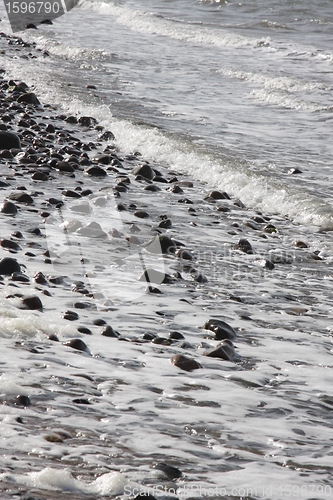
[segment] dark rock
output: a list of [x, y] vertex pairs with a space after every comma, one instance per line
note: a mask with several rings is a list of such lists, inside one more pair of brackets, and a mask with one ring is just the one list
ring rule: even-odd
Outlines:
[[155, 192], [161, 191], [161, 189], [157, 186], [153, 184], [147, 184], [149, 185], [145, 186], [144, 190], [146, 191]]
[[34, 203], [34, 201], [32, 197], [27, 193], [23, 192], [19, 192], [15, 193], [12, 193], [9, 197], [10, 199], [15, 201], [19, 203], [32, 204]]
[[174, 331], [169, 333], [169, 337], [174, 340], [181, 340], [185, 339], [185, 338], [183, 334], [177, 331]]
[[36, 25], [32, 23], [28, 23], [25, 27], [25, 29], [36, 29], [36, 30], [38, 29]]
[[288, 170], [288, 174], [291, 175], [300, 174], [303, 172], [298, 168], [292, 168]]
[[99, 137], [100, 140], [105, 141], [111, 140], [115, 140], [115, 138], [114, 134], [110, 131], [104, 131]]
[[100, 163], [104, 165], [109, 165], [111, 162], [111, 156], [107, 154], [100, 154], [93, 158], [94, 161]]
[[12, 273], [21, 271], [21, 268], [17, 260], [12, 258], [6, 257], [7, 258], [3, 258], [0, 262], [0, 275], [12, 275]]
[[178, 249], [175, 254], [175, 256], [181, 259], [186, 260], [193, 260], [193, 254], [189, 251], [185, 249]]
[[172, 341], [172, 339], [170, 339], [162, 337], [155, 337], [152, 341], [153, 344], [160, 345], [171, 345]]
[[75, 169], [71, 163], [67, 161], [58, 161], [55, 168], [61, 172], [73, 173], [75, 170]]
[[117, 338], [119, 335], [118, 333], [114, 331], [112, 327], [109, 325], [108, 325], [103, 329], [102, 334], [102, 336]]
[[221, 192], [216, 190], [212, 191], [211, 191], [208, 196], [213, 199], [215, 200], [226, 199], [230, 199], [229, 195], [225, 192]]
[[144, 164], [144, 165], [136, 167], [133, 171], [132, 173], [137, 176], [138, 175], [139, 175], [145, 179], [151, 180], [154, 178], [155, 174], [154, 170], [147, 164]]
[[31, 310], [38, 310], [42, 311], [43, 309], [43, 305], [39, 297], [35, 296], [27, 296], [22, 299], [22, 304], [24, 308]]
[[14, 241], [6, 239], [5, 239], [1, 241], [1, 247], [7, 249], [11, 251], [17, 252], [17, 251], [21, 250], [21, 247]]
[[274, 264], [270, 261], [265, 259], [261, 259], [261, 260], [255, 262], [255, 264], [256, 264], [261, 267], [269, 270], [273, 270], [275, 268]]
[[86, 327], [78, 327], [77, 329], [80, 333], [88, 335], [92, 335], [92, 333], [90, 329]]
[[192, 358], [187, 357], [179, 354], [176, 354], [171, 357], [171, 363], [181, 369], [186, 371], [190, 371], [201, 368], [201, 366], [197, 361]]
[[149, 286], [148, 286], [146, 290], [146, 293], [158, 294], [162, 294], [162, 291], [159, 289], [155, 287]]
[[149, 218], [149, 214], [146, 211], [142, 210], [138, 210], [134, 212], [134, 216], [138, 217], [139, 218]]
[[31, 405], [31, 402], [29, 397], [25, 395], [18, 395], [16, 399], [15, 405], [20, 406], [27, 407]]
[[98, 177], [104, 177], [108, 174], [107, 173], [102, 167], [96, 166], [92, 166], [87, 170], [87, 174], [91, 176]]
[[168, 229], [172, 227], [172, 223], [170, 219], [165, 219], [161, 221], [158, 225], [159, 228]]
[[42, 181], [44, 182], [49, 180], [49, 176], [45, 173], [40, 171], [41, 170], [37, 170], [32, 174], [31, 179], [33, 180]]
[[21, 145], [19, 137], [15, 134], [11, 132], [5, 131], [0, 131], [0, 150], [4, 150], [4, 149], [8, 150], [13, 149], [21, 149]]
[[193, 201], [189, 200], [191, 199], [185, 198], [180, 198], [179, 200], [178, 198], [178, 203], [187, 204], [193, 204]]
[[230, 325], [223, 321], [218, 319], [210, 319], [204, 324], [203, 329], [209, 330], [215, 333], [215, 339], [217, 340], [232, 339], [236, 336], [236, 332], [235, 331]]
[[17, 281], [25, 283], [29, 283], [30, 281], [28, 276], [22, 273], [16, 272], [11, 275], [11, 280], [13, 281]]
[[79, 315], [76, 312], [68, 310], [66, 311], [65, 312], [63, 318], [69, 321], [75, 321], [79, 319]]
[[34, 281], [39, 284], [43, 284], [41, 285], [47, 284], [47, 280], [43, 273], [41, 272], [37, 272], [34, 276]]
[[48, 337], [49, 340], [59, 342], [59, 341], [58, 337], [54, 334], [50, 334]]
[[152, 253], [159, 254], [162, 252], [164, 254], [173, 254], [176, 252], [177, 246], [174, 240], [173, 241], [170, 237], [163, 235], [155, 237], [152, 241], [150, 241], [146, 247], [147, 250]]
[[30, 92], [22, 94], [21, 94], [19, 98], [18, 97], [17, 102], [22, 103], [30, 104], [35, 105], [40, 105], [40, 103], [37, 97], [34, 93]]
[[219, 358], [229, 361], [231, 361], [235, 355], [235, 350], [232, 342], [228, 339], [226, 339], [219, 345], [215, 348], [211, 350], [204, 353], [205, 356]]
[[23, 234], [19, 231], [13, 231], [15, 232], [11, 233], [11, 237], [17, 238], [19, 239], [23, 239]]
[[183, 194], [184, 192], [182, 188], [178, 185], [173, 185], [173, 186], [167, 189], [167, 191], [177, 194]]
[[4, 201], [1, 206], [0, 208], [0, 212], [6, 214], [11, 215], [15, 215], [17, 212], [17, 208], [15, 204], [9, 201]]
[[309, 247], [308, 244], [302, 241], [299, 240], [295, 242], [295, 246], [298, 248], [307, 248]]
[[62, 193], [64, 196], [74, 198], [80, 198], [81, 196], [78, 192], [71, 190], [63, 190]]
[[71, 339], [71, 340], [64, 342], [63, 345], [81, 351], [88, 352], [88, 348], [86, 344], [80, 339]]
[[93, 324], [97, 326], [101, 326], [106, 325], [106, 321], [101, 318], [99, 318], [95, 320], [94, 319]]
[[248, 254], [253, 254], [253, 250], [251, 245], [248, 240], [244, 239], [240, 239], [236, 245], [233, 248], [241, 251]]
[[265, 232], [270, 234], [275, 233], [277, 232], [277, 228], [272, 224], [267, 224], [263, 229]]
[[161, 471], [171, 480], [178, 479], [178, 478], [182, 477], [182, 472], [177, 468], [173, 466], [168, 465], [162, 462], [160, 462], [156, 464], [155, 463], [154, 468]]
[[158, 271], [155, 270], [151, 268], [149, 268], [144, 271], [144, 273], [140, 276], [139, 281], [146, 281], [147, 283], [162, 284], [167, 284], [174, 283], [175, 281], [176, 280], [169, 275], [165, 273]]
[[90, 400], [88, 400], [84, 398], [75, 398], [77, 399], [73, 399], [73, 403], [78, 404], [86, 405], [90, 405], [92, 403], [88, 401]]
[[90, 127], [97, 124], [97, 120], [95, 118], [88, 116], [83, 116], [79, 118], [78, 123], [82, 126], [86, 127]]

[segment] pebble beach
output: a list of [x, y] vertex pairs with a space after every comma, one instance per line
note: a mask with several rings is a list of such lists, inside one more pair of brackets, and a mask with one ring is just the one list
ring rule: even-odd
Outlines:
[[[305, 227], [276, 212], [265, 213], [245, 205], [236, 195], [217, 189], [169, 166], [146, 160], [141, 151], [123, 152], [117, 142], [117, 131], [106, 129], [92, 116], [66, 114], [25, 83], [2, 72], [0, 82], [1, 122], [0, 126], [1, 162], [0, 334], [2, 351], [0, 379], [1, 418], [1, 498], [69, 499], [116, 498], [179, 498], [272, 499], [293, 498], [322, 499], [332, 497], [332, 387], [332, 233], [323, 229]], [[34, 58], [38, 49], [20, 38], [1, 33], [1, 48], [8, 58]]]

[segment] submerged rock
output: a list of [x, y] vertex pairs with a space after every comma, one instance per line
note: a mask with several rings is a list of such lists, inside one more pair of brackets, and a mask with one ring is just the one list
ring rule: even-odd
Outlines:
[[20, 149], [21, 147], [20, 139], [19, 139], [18, 135], [15, 134], [11, 132], [4, 131], [0, 131], [0, 150]]
[[21, 270], [20, 264], [16, 261], [18, 260], [12, 258], [6, 257], [7, 258], [3, 258], [0, 262], [0, 275], [12, 275], [12, 273], [16, 272], [20, 272]]
[[177, 354], [176, 354], [171, 357], [171, 363], [181, 369], [185, 371], [192, 371], [201, 368], [201, 365], [194, 359], [183, 355]]
[[32, 295], [34, 296], [28, 296], [23, 298], [22, 300], [22, 304], [24, 307], [24, 308], [32, 310], [43, 310], [43, 305], [39, 297]]
[[216, 319], [212, 318], [214, 319], [210, 319], [204, 324], [203, 329], [209, 330], [215, 333], [215, 339], [218, 340], [231, 339], [235, 338], [236, 334], [235, 330], [228, 324], [222, 320]]
[[223, 342], [213, 349], [204, 353], [205, 356], [219, 358], [229, 361], [231, 361], [235, 355], [235, 350], [232, 342], [228, 339], [227, 339], [223, 341]]

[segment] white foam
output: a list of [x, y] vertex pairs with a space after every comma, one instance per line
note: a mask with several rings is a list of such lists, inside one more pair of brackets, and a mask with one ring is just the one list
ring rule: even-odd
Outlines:
[[213, 28], [207, 29], [196, 24], [194, 30], [192, 24], [186, 24], [176, 21], [158, 16], [158, 17], [146, 12], [132, 9], [117, 5], [113, 2], [109, 2], [90, 0], [85, 0], [81, 5], [83, 9], [88, 9], [103, 15], [115, 18], [116, 22], [126, 26], [135, 31], [147, 34], [155, 34], [186, 42], [213, 45], [220, 47], [234, 47], [249, 46], [256, 47], [269, 45], [269, 39], [253, 39], [240, 35], [234, 33], [230, 31]]

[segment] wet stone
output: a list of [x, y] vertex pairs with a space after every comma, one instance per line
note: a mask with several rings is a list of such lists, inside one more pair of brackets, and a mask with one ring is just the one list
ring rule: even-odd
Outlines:
[[138, 175], [146, 179], [151, 180], [155, 177], [155, 173], [153, 169], [147, 164], [144, 164], [144, 165], [136, 167], [133, 171], [132, 173], [137, 176]]
[[228, 339], [226, 339], [219, 345], [215, 348], [204, 353], [205, 356], [219, 358], [224, 360], [231, 361], [235, 355], [235, 350], [232, 342]]
[[1, 246], [2, 248], [17, 252], [17, 251], [21, 250], [21, 247], [14, 241], [6, 239], [5, 239], [1, 241]]
[[168, 479], [172, 480], [180, 478], [183, 475], [181, 471], [177, 468], [173, 466], [171, 466], [163, 462], [160, 462], [156, 464], [155, 463], [154, 468], [163, 472], [168, 478]]
[[10, 199], [15, 201], [19, 203], [32, 204], [34, 203], [34, 201], [32, 197], [27, 193], [22, 192], [18, 192], [16, 193], [12, 193], [9, 197]]
[[231, 339], [235, 338], [236, 334], [235, 330], [228, 324], [225, 322], [221, 320], [217, 319], [210, 319], [204, 324], [203, 329], [212, 331], [215, 335], [215, 339], [218, 340]]
[[18, 406], [27, 407], [31, 405], [31, 402], [29, 397], [25, 395], [18, 395], [16, 399], [16, 400], [15, 404]]
[[64, 313], [63, 319], [70, 321], [75, 321], [79, 319], [79, 315], [76, 312], [68, 310]]
[[79, 333], [81, 333], [87, 335], [92, 335], [92, 333], [90, 329], [86, 327], [78, 327], [77, 329]]
[[215, 200], [226, 199], [230, 199], [229, 195], [225, 192], [221, 192], [216, 190], [212, 191], [211, 191], [208, 196], [213, 199]]
[[0, 212], [6, 214], [11, 215], [15, 215], [17, 212], [17, 208], [15, 204], [11, 202], [7, 201], [3, 202], [0, 208]]
[[98, 166], [92, 166], [94, 167], [90, 167], [87, 171], [87, 174], [91, 176], [98, 177], [105, 177], [107, 174], [107, 172], [102, 168]]
[[47, 280], [43, 273], [41, 272], [37, 272], [34, 276], [34, 281], [39, 284], [47, 284]]
[[185, 371], [192, 371], [201, 368], [201, 365], [195, 359], [185, 356], [178, 354], [171, 356], [171, 363], [177, 367]]
[[29, 283], [30, 281], [28, 276], [22, 273], [18, 272], [14, 272], [11, 276], [11, 280], [14, 281], [18, 281], [24, 283]]
[[20, 272], [21, 268], [19, 264], [16, 259], [11, 258], [7, 257], [9, 258], [3, 258], [0, 262], [0, 275], [10, 275], [15, 272]]
[[253, 250], [251, 245], [248, 240], [244, 239], [240, 239], [238, 242], [233, 248], [241, 251], [248, 254], [253, 254]]
[[118, 333], [114, 331], [112, 327], [110, 325], [106, 325], [101, 334], [102, 336], [109, 337], [117, 338], [119, 335]]
[[9, 150], [14, 148], [15, 149], [20, 149], [21, 145], [19, 137], [15, 134], [11, 132], [5, 131], [0, 131], [0, 149], [2, 150], [6, 149]]
[[31, 310], [38, 310], [42, 311], [43, 309], [43, 305], [39, 297], [35, 296], [27, 296], [22, 299], [22, 304], [24, 308]]
[[63, 343], [64, 346], [70, 347], [76, 350], [83, 351], [88, 351], [88, 348], [86, 344], [80, 339], [72, 339]]
[[169, 333], [169, 337], [174, 340], [181, 340], [185, 339], [184, 335], [181, 333], [177, 331], [173, 331]]

